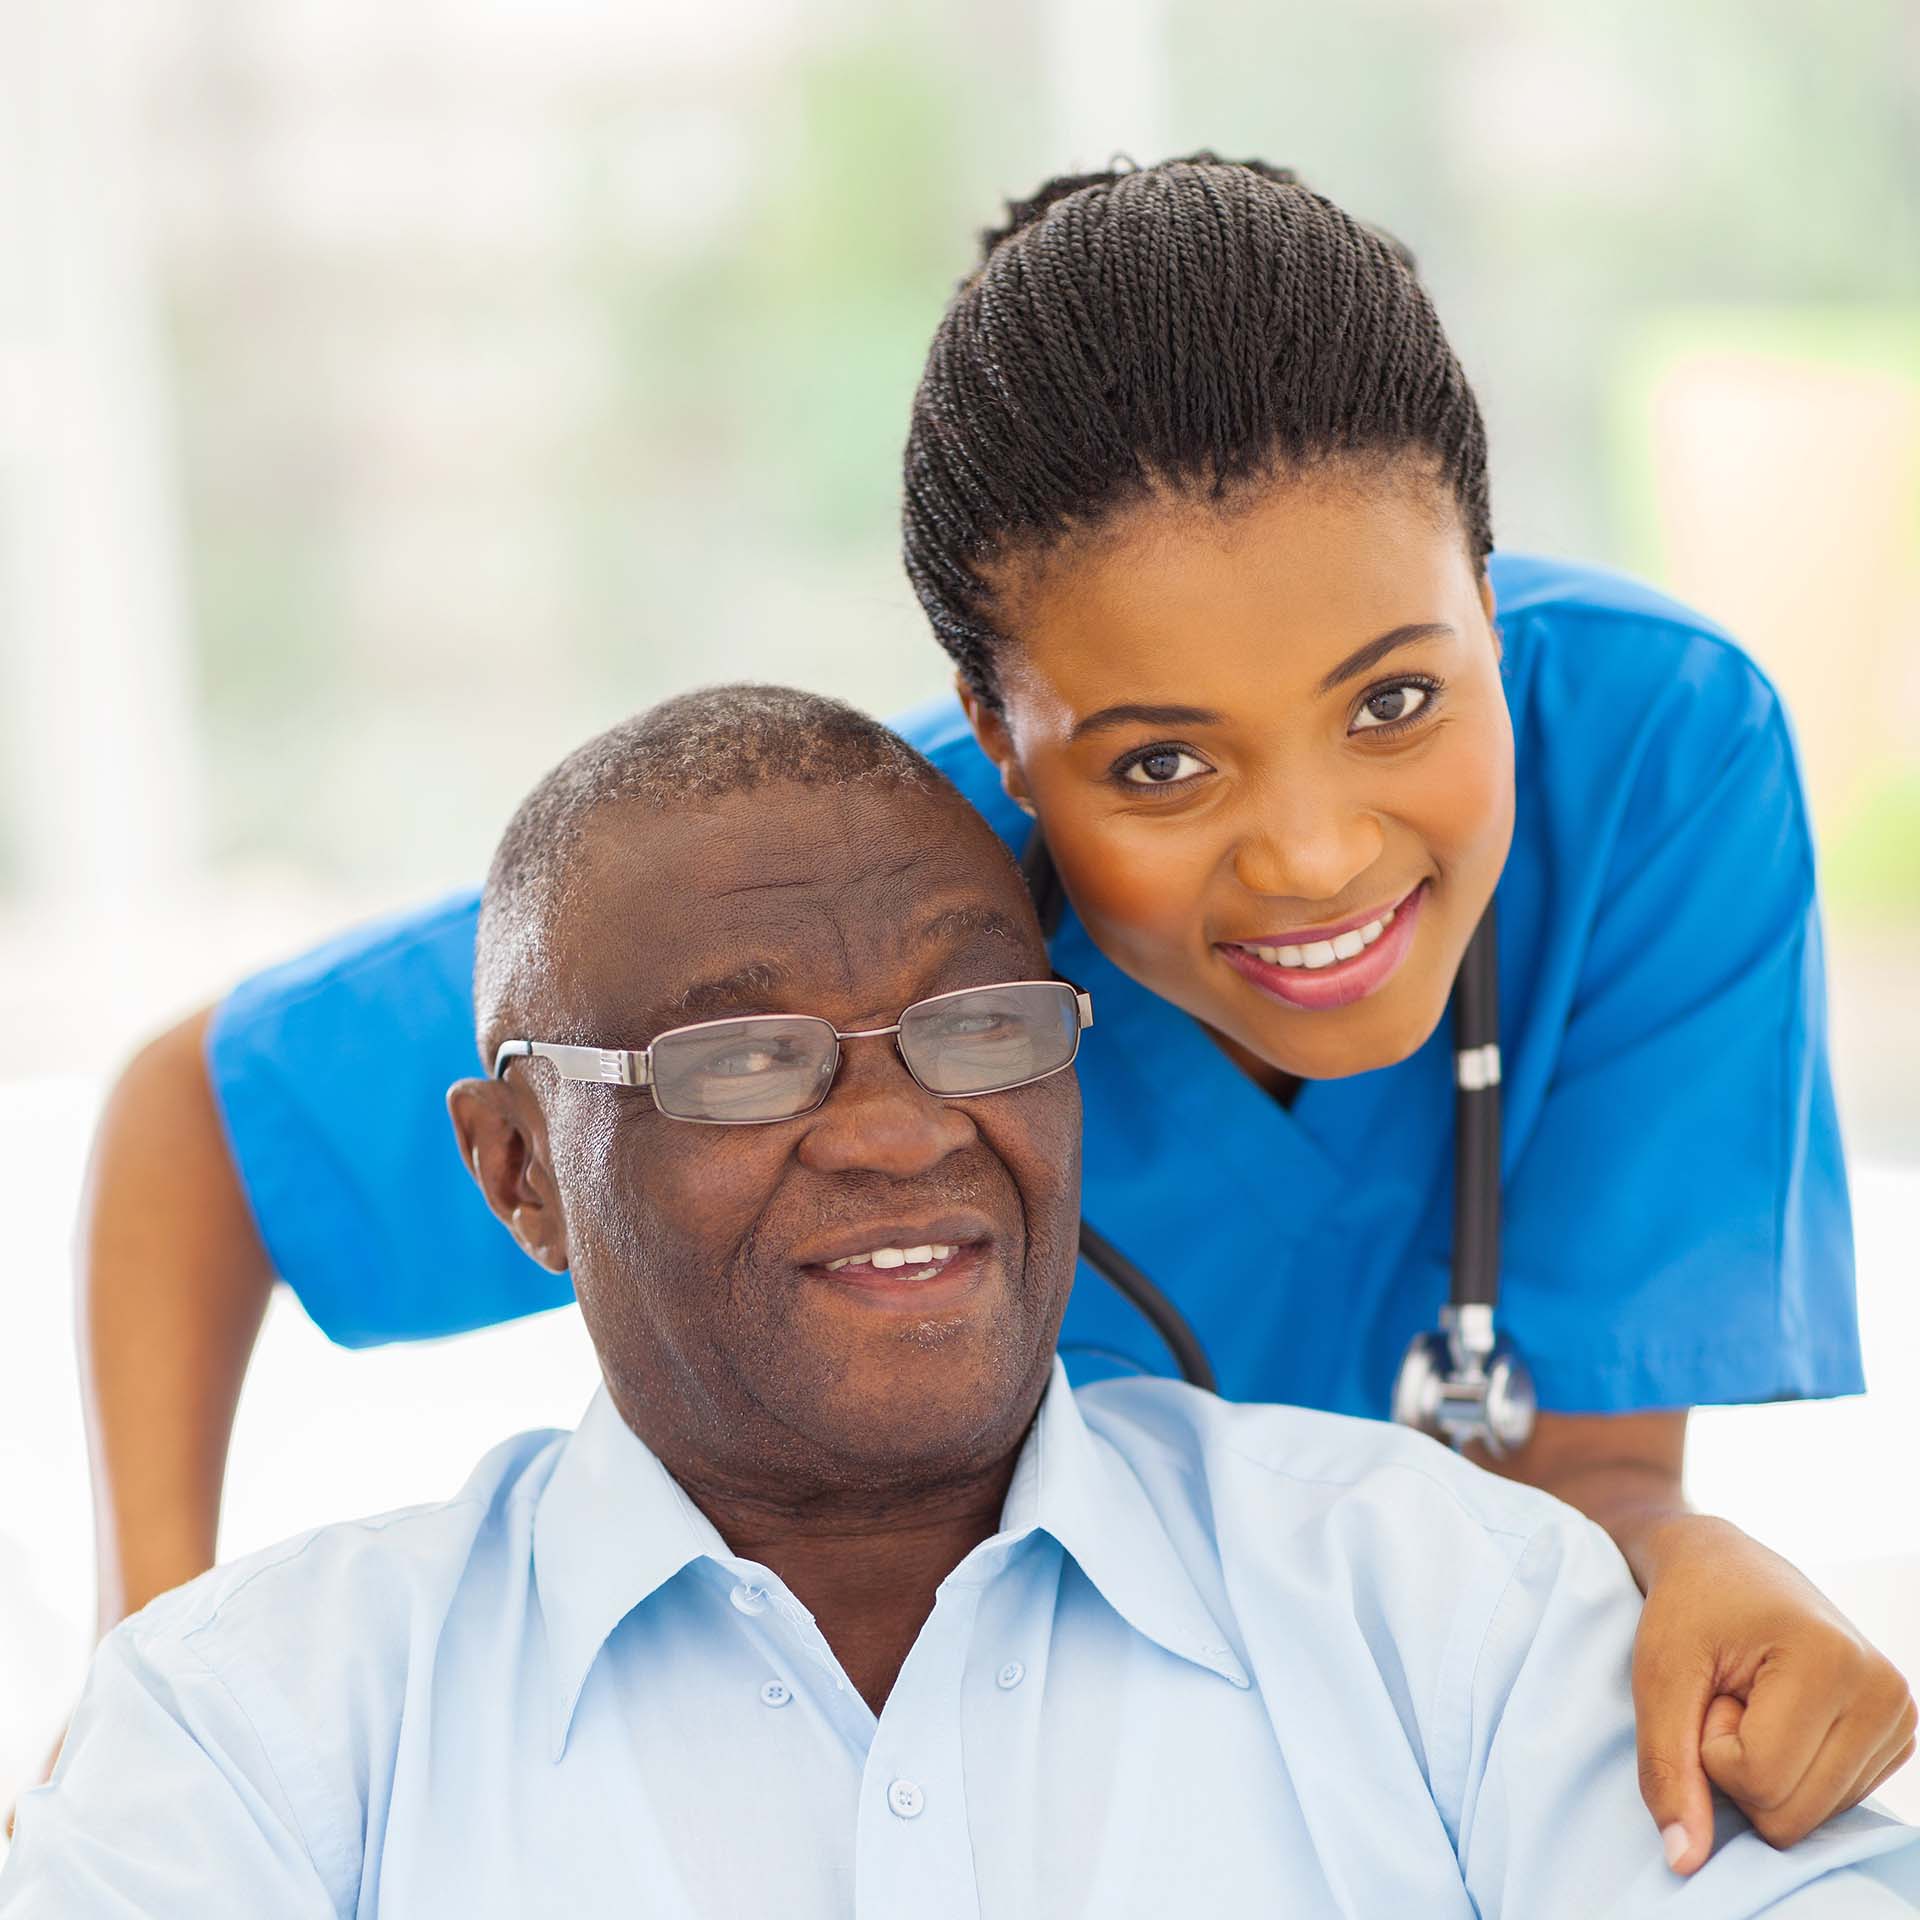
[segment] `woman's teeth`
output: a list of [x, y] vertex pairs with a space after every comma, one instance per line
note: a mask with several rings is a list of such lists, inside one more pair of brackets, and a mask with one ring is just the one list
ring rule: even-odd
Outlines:
[[1315, 970], [1355, 957], [1378, 940], [1395, 919], [1397, 909], [1389, 909], [1383, 916], [1361, 927], [1347, 931], [1332, 940], [1281, 946], [1249, 945], [1245, 948], [1267, 963], [1283, 967]]
[[935, 1243], [909, 1248], [885, 1247], [827, 1262], [825, 1270], [832, 1272], [851, 1266], [871, 1266], [877, 1269], [894, 1269], [913, 1267], [921, 1270], [900, 1275], [903, 1279], [914, 1280], [929, 1278], [957, 1251], [956, 1245]]

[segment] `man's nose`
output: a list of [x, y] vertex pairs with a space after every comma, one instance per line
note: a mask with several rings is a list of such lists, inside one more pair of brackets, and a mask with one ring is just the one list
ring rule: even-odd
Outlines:
[[1267, 796], [1247, 814], [1230, 854], [1235, 877], [1248, 891], [1277, 899], [1317, 901], [1335, 900], [1380, 857], [1386, 836], [1377, 814], [1354, 805], [1330, 788]]
[[973, 1121], [963, 1109], [925, 1092], [908, 1072], [891, 1037], [871, 1036], [843, 1041], [840, 1070], [826, 1102], [815, 1113], [797, 1151], [804, 1164], [819, 1172], [877, 1172], [896, 1179], [925, 1174], [950, 1154], [971, 1144], [977, 1136]]

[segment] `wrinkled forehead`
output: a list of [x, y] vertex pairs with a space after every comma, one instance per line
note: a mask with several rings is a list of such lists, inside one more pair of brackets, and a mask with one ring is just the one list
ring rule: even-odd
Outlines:
[[920, 994], [996, 979], [1047, 977], [1045, 945], [1018, 873], [988, 826], [957, 794], [867, 783], [815, 786], [781, 782], [668, 811], [614, 806], [593, 825], [571, 867], [567, 896], [551, 941], [555, 1014], [585, 1032], [616, 1023], [627, 1034], [746, 1011], [808, 1011], [851, 1022], [892, 1015]]

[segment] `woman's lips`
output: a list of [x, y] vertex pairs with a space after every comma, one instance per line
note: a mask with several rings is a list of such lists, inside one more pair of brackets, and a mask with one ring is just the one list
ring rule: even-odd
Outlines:
[[1310, 1010], [1323, 1010], [1349, 1005], [1375, 992], [1394, 974], [1409, 948], [1429, 883], [1423, 882], [1393, 910], [1393, 918], [1375, 942], [1354, 955], [1317, 968], [1286, 966], [1265, 960], [1242, 944], [1220, 943], [1217, 949], [1230, 966], [1258, 989], [1289, 1004]]

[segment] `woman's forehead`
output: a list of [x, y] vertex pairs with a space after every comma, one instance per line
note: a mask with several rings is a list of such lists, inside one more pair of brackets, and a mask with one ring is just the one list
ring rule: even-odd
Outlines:
[[1472, 618], [1479, 578], [1457, 528], [1415, 489], [1309, 481], [1275, 485], [1256, 505], [1229, 516], [1180, 507], [1140, 516], [1075, 557], [1063, 550], [1009, 598], [1004, 678], [1009, 695], [1052, 696], [1075, 708], [1102, 703], [1122, 686], [1128, 698], [1206, 704], [1210, 695], [1294, 662], [1314, 679], [1333, 661], [1396, 626]]

